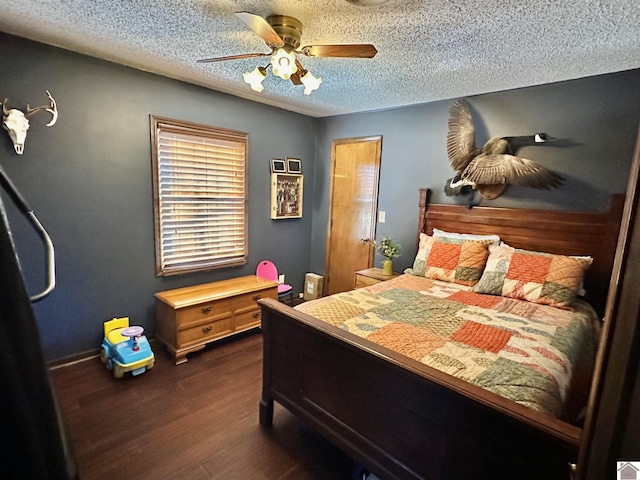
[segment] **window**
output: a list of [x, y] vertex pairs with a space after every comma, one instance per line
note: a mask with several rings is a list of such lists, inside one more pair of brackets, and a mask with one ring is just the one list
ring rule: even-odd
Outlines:
[[156, 274], [161, 276], [247, 264], [247, 178], [248, 134], [240, 132], [164, 118], [151, 116], [151, 122], [156, 254]]

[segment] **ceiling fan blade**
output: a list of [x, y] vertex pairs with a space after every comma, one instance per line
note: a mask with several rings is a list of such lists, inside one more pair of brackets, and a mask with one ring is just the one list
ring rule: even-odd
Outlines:
[[251, 53], [247, 54], [243, 54], [211, 58], [205, 59], [201, 59], [197, 60], [197, 63], [209, 63], [229, 60], [233, 60], [249, 58], [268, 56], [272, 54], [269, 53]]
[[312, 45], [302, 47], [301, 52], [305, 55], [315, 57], [338, 57], [361, 58], [372, 58], [377, 54], [377, 50], [372, 44], [346, 44], [342, 45]]
[[253, 31], [263, 39], [269, 46], [278, 47], [282, 46], [284, 42], [278, 34], [264, 18], [258, 15], [242, 11], [244, 12], [236, 12], [236, 16], [248, 26]]

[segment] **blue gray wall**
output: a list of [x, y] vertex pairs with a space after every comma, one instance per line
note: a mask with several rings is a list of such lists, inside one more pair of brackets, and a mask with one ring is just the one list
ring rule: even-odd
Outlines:
[[[5, 132], [0, 133], [0, 162], [50, 232], [56, 247], [58, 276], [55, 292], [34, 306], [46, 359], [53, 360], [97, 349], [102, 338], [102, 323], [111, 317], [127, 315], [154, 335], [153, 292], [250, 274], [262, 258], [273, 259], [298, 293], [308, 270], [324, 274], [331, 141], [336, 138], [383, 135], [379, 209], [387, 211], [387, 222], [378, 226], [378, 235], [392, 232], [405, 248], [399, 261], [401, 269], [412, 262], [417, 218], [417, 188], [428, 187], [434, 190], [433, 201], [451, 202], [441, 191], [445, 180], [452, 176], [445, 149], [449, 101], [384, 111], [315, 119], [0, 33], [0, 96], [9, 98], [11, 107], [46, 103], [45, 89], [50, 90], [58, 102], [61, 117], [56, 125], [46, 129], [47, 115], [33, 116], [24, 154], [17, 157]], [[637, 131], [640, 108], [640, 70], [470, 98], [480, 141], [494, 135], [526, 135], [540, 130], [563, 140], [553, 145], [520, 151], [568, 178], [562, 189], [546, 192], [511, 187], [494, 205], [584, 209], [605, 208], [609, 193], [624, 192]], [[250, 140], [249, 191], [249, 263], [243, 267], [162, 278], [155, 277], [149, 113], [248, 132]], [[274, 221], [269, 218], [269, 158], [288, 156], [302, 159], [304, 178], [304, 218]], [[30, 293], [43, 287], [42, 248], [37, 237], [3, 194]]]
[[[533, 160], [561, 174], [566, 180], [562, 188], [546, 191], [514, 186], [509, 186], [502, 197], [482, 205], [579, 210], [607, 210], [610, 193], [625, 193], [640, 117], [640, 70], [625, 72], [509, 91], [487, 94], [468, 98], [476, 129], [476, 144], [481, 145], [492, 136], [518, 136], [544, 132], [558, 140], [539, 146], [528, 146], [517, 151], [519, 155]], [[377, 225], [377, 239], [390, 232], [404, 248], [403, 256], [393, 261], [396, 271], [411, 266], [415, 250], [418, 188], [427, 187], [432, 190], [432, 203], [455, 203], [455, 197], [447, 197], [443, 191], [444, 182], [453, 176], [446, 154], [446, 143], [448, 111], [452, 101], [442, 101], [398, 109], [340, 116], [321, 119], [317, 130], [316, 163], [311, 269], [323, 272], [326, 254], [325, 234], [328, 218], [330, 160], [332, 139], [382, 135], [382, 155], [378, 209], [386, 212], [386, 223]], [[378, 267], [382, 257], [377, 256], [375, 262]]]
[[[52, 92], [60, 112], [58, 123], [50, 128], [44, 126], [51, 116], [43, 114], [33, 116], [23, 156], [15, 155], [8, 134], [0, 130], [0, 162], [51, 234], [57, 253], [57, 287], [51, 295], [34, 306], [47, 359], [57, 359], [100, 347], [103, 322], [115, 316], [130, 316], [132, 323], [143, 325], [149, 335], [154, 335], [153, 292], [254, 273], [259, 260], [271, 258], [297, 291], [301, 291], [308, 264], [312, 226], [310, 210], [302, 219], [270, 220], [270, 157], [300, 157], [305, 178], [304, 204], [312, 205], [315, 119], [44, 45], [0, 33], [0, 96], [9, 98], [10, 107], [47, 104], [46, 89]], [[249, 261], [246, 266], [163, 278], [155, 277], [154, 241], [149, 114], [179, 119], [249, 132]], [[30, 294], [43, 287], [42, 248], [36, 235], [11, 206], [11, 202], [3, 194]]]

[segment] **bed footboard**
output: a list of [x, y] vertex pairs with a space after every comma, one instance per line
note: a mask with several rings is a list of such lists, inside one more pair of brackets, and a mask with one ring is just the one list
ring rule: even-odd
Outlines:
[[260, 407], [260, 424], [265, 427], [271, 427], [275, 400], [346, 453], [382, 478], [413, 479], [495, 479], [506, 478], [547, 479], [568, 479], [568, 463], [575, 463], [581, 429], [514, 403], [334, 327], [271, 299], [259, 300], [262, 310], [262, 329], [264, 337], [263, 386]]

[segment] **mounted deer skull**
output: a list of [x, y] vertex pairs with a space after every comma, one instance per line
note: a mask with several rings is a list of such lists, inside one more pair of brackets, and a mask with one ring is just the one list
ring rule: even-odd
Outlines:
[[45, 126], [52, 126], [57, 122], [58, 114], [56, 103], [48, 90], [46, 92], [50, 100], [50, 104], [32, 108], [27, 104], [27, 108], [25, 112], [17, 109], [6, 109], [7, 98], [2, 102], [3, 116], [3, 128], [7, 130], [12, 141], [17, 154], [22, 155], [24, 148], [24, 143], [26, 139], [27, 130], [29, 129], [29, 118], [40, 110], [44, 110], [52, 114], [52, 120]]

